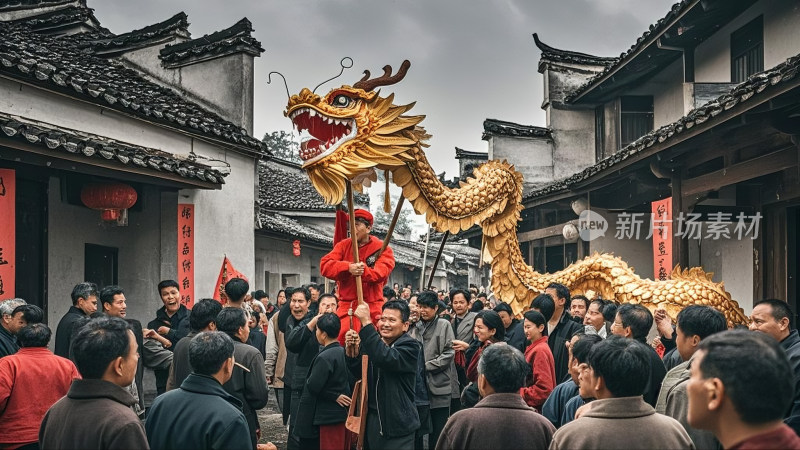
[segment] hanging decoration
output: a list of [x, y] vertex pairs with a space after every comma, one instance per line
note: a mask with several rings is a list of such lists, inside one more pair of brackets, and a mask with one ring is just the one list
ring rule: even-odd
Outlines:
[[292, 244], [293, 250], [292, 249], [293, 255], [298, 258], [301, 254], [300, 240], [294, 240]]
[[190, 309], [192, 309], [194, 302], [194, 236], [195, 232], [194, 227], [194, 204], [178, 204], [178, 232], [177, 236], [178, 264], [180, 303]]
[[80, 198], [84, 205], [91, 209], [100, 210], [102, 220], [109, 222], [118, 220], [121, 216], [123, 211], [133, 206], [136, 202], [138, 197], [135, 189], [129, 185], [122, 183], [91, 183], [84, 186], [81, 192]]
[[16, 239], [15, 216], [16, 184], [15, 171], [10, 169], [0, 169], [0, 219], [0, 254], [0, 300], [15, 298], [15, 265], [16, 261], [15, 252]]

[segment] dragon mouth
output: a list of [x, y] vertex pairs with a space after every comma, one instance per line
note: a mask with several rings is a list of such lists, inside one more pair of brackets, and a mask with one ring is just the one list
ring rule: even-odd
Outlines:
[[289, 114], [290, 118], [300, 134], [301, 144], [299, 155], [305, 165], [313, 163], [335, 151], [339, 146], [355, 137], [357, 131], [355, 120], [346, 118], [341, 119], [327, 116], [311, 108], [305, 107], [295, 110]]

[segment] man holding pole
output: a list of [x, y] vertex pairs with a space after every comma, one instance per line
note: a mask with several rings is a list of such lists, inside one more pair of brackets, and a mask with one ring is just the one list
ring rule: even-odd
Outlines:
[[[382, 291], [395, 264], [392, 250], [379, 239], [370, 234], [373, 223], [373, 216], [369, 211], [362, 209], [355, 209], [350, 221], [351, 225], [351, 238], [345, 239], [335, 244], [331, 252], [324, 256], [319, 263], [322, 276], [336, 280], [339, 299], [337, 314], [342, 322], [341, 330], [338, 338], [341, 344], [345, 344], [344, 335], [350, 328], [358, 331], [361, 327], [360, 321], [348, 316], [348, 311], [355, 310], [360, 302], [359, 291], [363, 291], [363, 301], [369, 306], [371, 322], [377, 326], [382, 313], [383, 299]], [[357, 246], [351, 241], [354, 234]]]

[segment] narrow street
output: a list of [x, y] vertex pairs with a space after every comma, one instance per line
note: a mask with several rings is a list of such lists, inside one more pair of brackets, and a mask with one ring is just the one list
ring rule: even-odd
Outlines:
[[288, 432], [282, 421], [282, 416], [278, 408], [274, 391], [270, 388], [269, 401], [266, 407], [258, 411], [259, 420], [261, 425], [262, 435], [258, 443], [264, 443], [271, 442], [276, 445], [279, 450], [285, 450], [287, 447], [287, 442]]

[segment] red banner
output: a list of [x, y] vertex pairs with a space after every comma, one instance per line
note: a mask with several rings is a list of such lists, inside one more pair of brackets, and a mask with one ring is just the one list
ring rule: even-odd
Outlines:
[[224, 257], [223, 263], [217, 280], [215, 291], [212, 298], [225, 305], [228, 300], [224, 290], [225, 284], [233, 278], [241, 278], [247, 281], [247, 278], [233, 267], [230, 261], [227, 257]]
[[651, 226], [653, 239], [654, 275], [654, 280], [665, 280], [669, 278], [673, 267], [672, 264], [672, 197], [667, 198], [659, 201], [652, 202]]
[[178, 207], [178, 268], [181, 304], [191, 309], [194, 303], [194, 224], [194, 204], [179, 204]]
[[0, 169], [0, 300], [15, 298], [15, 222], [16, 224], [15, 213], [16, 185], [15, 171], [10, 169]]

